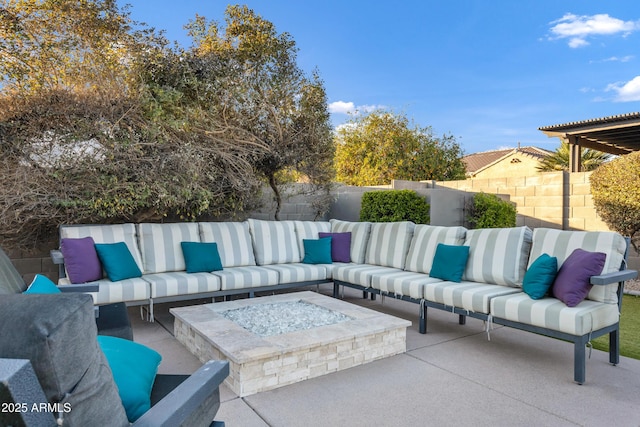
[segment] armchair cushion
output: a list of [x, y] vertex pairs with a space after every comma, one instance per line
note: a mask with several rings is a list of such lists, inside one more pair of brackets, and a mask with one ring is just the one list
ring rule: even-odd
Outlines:
[[113, 426], [129, 425], [106, 359], [98, 345], [92, 297], [86, 294], [62, 293], [58, 294], [29, 295], [21, 294], [9, 295], [0, 299], [0, 325], [19, 325], [19, 327], [5, 328], [0, 336], [0, 357], [30, 360], [48, 401], [54, 403], [70, 404], [72, 411], [64, 414], [64, 426], [108, 425]]
[[95, 243], [93, 238], [89, 236], [82, 238], [62, 238], [60, 244], [60, 250], [64, 257], [65, 268], [70, 281], [72, 284], [91, 282], [102, 279], [102, 268], [94, 245]]
[[98, 342], [108, 361], [124, 407], [130, 422], [134, 422], [151, 407], [151, 392], [161, 357], [157, 352], [141, 344], [128, 340], [110, 336], [98, 336]]
[[26, 294], [56, 294], [61, 292], [55, 284], [49, 279], [45, 276], [38, 274], [37, 273], [32, 282], [28, 288], [23, 292]]

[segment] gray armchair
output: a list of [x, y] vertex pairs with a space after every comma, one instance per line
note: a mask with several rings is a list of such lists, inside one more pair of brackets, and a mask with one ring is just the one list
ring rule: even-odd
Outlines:
[[[0, 339], [0, 396], [3, 406], [0, 416], [0, 425], [53, 426], [60, 422], [67, 426], [105, 425], [116, 426], [129, 424], [107, 361], [98, 344], [92, 299], [89, 295], [81, 294], [34, 295], [6, 294], [0, 297], [0, 325], [4, 326]], [[179, 385], [142, 415], [133, 425], [148, 426], [211, 425], [219, 406], [219, 386], [229, 373], [228, 362], [210, 361], [185, 380], [171, 376], [169, 382]], [[161, 381], [162, 377], [158, 375], [154, 389]]]
[[[133, 340], [133, 334], [126, 304], [122, 303], [117, 303], [96, 307], [95, 318], [99, 334], [114, 336], [126, 339]], [[10, 295], [24, 292], [28, 287], [20, 274], [4, 251], [0, 247], [0, 295]], [[65, 286], [60, 288], [63, 292], [93, 292], [97, 291], [98, 286], [94, 284], [81, 284]]]

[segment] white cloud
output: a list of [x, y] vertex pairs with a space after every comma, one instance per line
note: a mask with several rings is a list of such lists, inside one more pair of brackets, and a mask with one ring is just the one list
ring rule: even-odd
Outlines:
[[600, 60], [591, 60], [590, 63], [596, 63], [615, 62], [620, 62], [625, 63], [630, 61], [636, 57], [633, 55], [625, 55], [627, 56], [620, 57], [614, 56]]
[[640, 76], [636, 76], [636, 77], [629, 81], [625, 83], [615, 83], [608, 85], [606, 91], [613, 91], [617, 94], [613, 101], [622, 102], [627, 102], [640, 101]]
[[569, 39], [568, 45], [572, 48], [584, 47], [590, 43], [586, 39], [591, 36], [621, 34], [625, 36], [635, 31], [640, 30], [640, 21], [625, 21], [612, 17], [607, 14], [598, 14], [590, 16], [582, 15], [580, 16], [568, 13], [561, 18], [550, 23], [551, 27], [550, 31], [551, 35], [548, 39]]
[[328, 107], [330, 113], [347, 114], [352, 112], [355, 110], [355, 106], [353, 102], [336, 101], [329, 104]]
[[346, 114], [362, 112], [367, 113], [380, 109], [386, 109], [385, 105], [361, 105], [357, 106], [352, 102], [336, 101], [329, 104], [328, 107], [330, 113], [341, 114]]

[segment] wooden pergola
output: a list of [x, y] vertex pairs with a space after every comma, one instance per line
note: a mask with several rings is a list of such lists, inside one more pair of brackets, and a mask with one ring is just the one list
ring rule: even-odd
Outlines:
[[640, 151], [640, 112], [625, 114], [549, 126], [538, 128], [549, 137], [557, 137], [570, 145], [570, 172], [581, 172], [581, 152], [584, 147], [615, 155], [621, 155], [628, 154], [634, 151]]

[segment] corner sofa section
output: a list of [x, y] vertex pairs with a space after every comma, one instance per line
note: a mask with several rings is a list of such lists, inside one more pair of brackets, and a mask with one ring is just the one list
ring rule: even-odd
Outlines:
[[[610, 363], [619, 363], [619, 320], [624, 282], [637, 277], [637, 271], [625, 270], [628, 242], [617, 233], [567, 231], [539, 228], [533, 231], [526, 227], [468, 230], [462, 227], [440, 227], [407, 223], [370, 224], [370, 237], [362, 263], [333, 266], [334, 296], [339, 296], [339, 286], [353, 287], [375, 295], [388, 296], [416, 303], [420, 306], [419, 332], [427, 333], [426, 316], [428, 307], [445, 310], [458, 315], [460, 324], [464, 324], [467, 316], [485, 320], [488, 337], [494, 323], [569, 341], [574, 343], [574, 380], [581, 385], [585, 380], [585, 347], [591, 339], [609, 333], [609, 345]], [[549, 294], [540, 299], [533, 299], [523, 291], [523, 281], [530, 267], [543, 253], [557, 259], [557, 272], [575, 249], [604, 253], [606, 261], [600, 275], [590, 277], [591, 289], [583, 300], [573, 308]], [[444, 280], [431, 276], [434, 257], [439, 244], [469, 247], [469, 255], [460, 281]], [[346, 229], [366, 226], [361, 223], [349, 225], [332, 221], [332, 225]], [[409, 248], [404, 257], [401, 253], [401, 248]]]
[[[130, 305], [149, 305], [152, 320], [154, 303], [244, 293], [254, 296], [255, 292], [333, 282], [333, 297], [340, 297], [340, 287], [357, 288], [373, 298], [377, 295], [388, 296], [414, 303], [418, 306], [419, 333], [427, 333], [427, 309], [438, 309], [457, 314], [461, 325], [468, 316], [484, 320], [488, 335], [495, 323], [574, 342], [574, 380], [581, 384], [585, 378], [585, 346], [591, 339], [608, 333], [610, 340], [610, 363], [617, 364], [619, 360], [619, 321], [624, 281], [637, 277], [637, 271], [624, 269], [628, 242], [617, 233], [565, 231], [540, 228], [532, 230], [526, 227], [468, 230], [463, 227], [444, 227], [403, 222], [385, 223], [351, 222], [332, 219], [328, 221], [265, 221], [249, 219], [243, 222], [213, 222], [162, 224], [128, 224], [91, 226], [61, 226], [61, 238], [92, 237], [96, 243], [126, 242], [143, 276], [114, 282], [104, 279], [98, 281], [100, 291], [92, 294], [97, 305], [123, 301]], [[573, 308], [550, 295], [535, 300], [523, 291], [523, 282], [533, 263], [544, 253], [557, 259], [557, 272], [575, 249], [605, 254], [606, 261], [600, 275], [590, 277], [592, 288], [583, 300]], [[321, 233], [350, 233], [350, 243], [347, 249], [349, 260], [324, 264], [306, 264], [304, 239], [318, 239]], [[186, 241], [217, 243], [223, 270], [187, 274], [180, 244]], [[468, 247], [468, 257], [457, 279], [441, 278], [433, 270], [439, 244], [455, 248]], [[69, 282], [63, 277], [60, 284]]]

